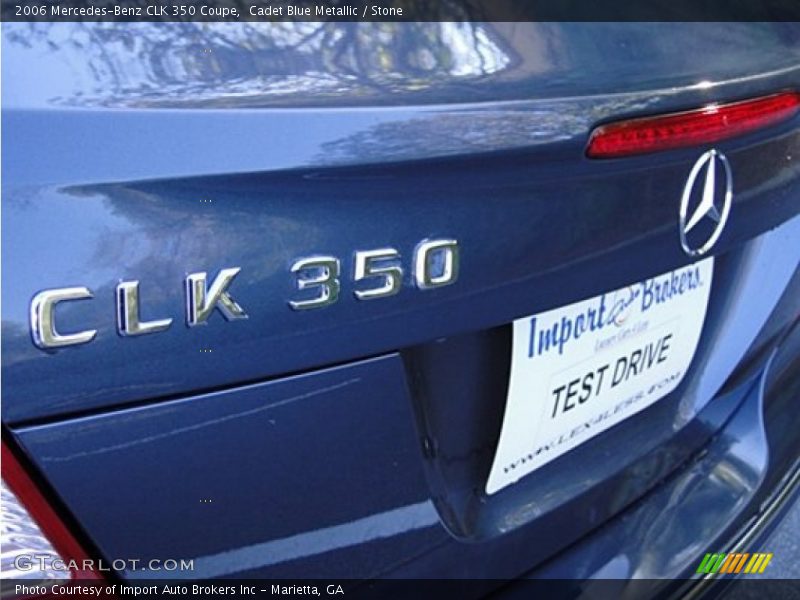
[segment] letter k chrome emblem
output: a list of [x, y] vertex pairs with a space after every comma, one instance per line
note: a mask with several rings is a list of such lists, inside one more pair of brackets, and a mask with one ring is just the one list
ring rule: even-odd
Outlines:
[[700, 256], [708, 252], [718, 240], [729, 216], [732, 199], [732, 174], [729, 162], [725, 156], [716, 150], [712, 149], [702, 155], [694, 164], [684, 188], [680, 206], [679, 219], [679, 230], [681, 246], [687, 255], [694, 257]]

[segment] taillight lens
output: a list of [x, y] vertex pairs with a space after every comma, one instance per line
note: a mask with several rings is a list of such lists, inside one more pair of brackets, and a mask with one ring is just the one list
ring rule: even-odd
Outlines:
[[800, 93], [786, 92], [760, 98], [727, 104], [713, 104], [700, 109], [683, 112], [629, 120], [600, 126], [591, 133], [586, 155], [592, 158], [615, 158], [711, 143], [737, 136], [790, 119], [800, 111]]
[[2, 599], [14, 596], [14, 585], [4, 585], [11, 579], [37, 580], [100, 579], [99, 575], [88, 567], [87, 555], [74, 537], [9, 449], [2, 444], [2, 477], [0, 503], [0, 575], [3, 580]]

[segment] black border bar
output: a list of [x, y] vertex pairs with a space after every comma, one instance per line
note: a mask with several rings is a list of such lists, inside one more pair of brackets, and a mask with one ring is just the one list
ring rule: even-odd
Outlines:
[[607, 22], [634, 21], [665, 22], [800, 21], [800, 0], [0, 0], [0, 21], [43, 22], [109, 21], [114, 22], [182, 22], [193, 21], [216, 22], [279, 22], [306, 21], [329, 22], [412, 21], [416, 22], [471, 21], [500, 22]]

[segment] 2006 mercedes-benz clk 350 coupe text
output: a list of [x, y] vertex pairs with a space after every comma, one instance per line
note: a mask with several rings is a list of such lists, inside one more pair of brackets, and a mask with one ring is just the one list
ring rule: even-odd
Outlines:
[[95, 577], [126, 584], [139, 580], [441, 578], [472, 580], [459, 597], [480, 597], [517, 578], [649, 580], [648, 593], [694, 593], [729, 573], [768, 570], [764, 537], [788, 507], [798, 483], [800, 374], [800, 25], [788, 23], [36, 23], [5, 23], [2, 32], [2, 273], [3, 575], [14, 578]]

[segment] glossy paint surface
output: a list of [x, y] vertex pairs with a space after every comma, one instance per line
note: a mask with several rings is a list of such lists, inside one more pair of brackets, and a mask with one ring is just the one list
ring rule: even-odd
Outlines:
[[[580, 528], [606, 510], [599, 488], [613, 483], [612, 504], [623, 502], [624, 493], [640, 494], [647, 485], [648, 472], [666, 467], [670, 456], [716, 432], [701, 459], [690, 459], [687, 471], [671, 477], [630, 515], [605, 527], [535, 576], [565, 578], [594, 576], [659, 578], [681, 575], [691, 561], [728, 528], [741, 527], [740, 513], [774, 493], [782, 473], [796, 462], [798, 443], [786, 414], [798, 390], [796, 334], [725, 389], [679, 437], [646, 455], [621, 477], [609, 477], [607, 482], [580, 482], [580, 501], [570, 501], [584, 456], [573, 456], [570, 469], [561, 460], [559, 480], [550, 482], [548, 500], [554, 505], [528, 526], [480, 543], [464, 543], [447, 534], [420, 469], [420, 452], [406, 395], [387, 392], [404, 388], [397, 355], [263, 385], [19, 431], [20, 437], [67, 503], [93, 533], [106, 557], [134, 556], [145, 560], [167, 556], [195, 559], [195, 570], [184, 577], [257, 576], [303, 577], [310, 570], [320, 577], [428, 576], [475, 577], [512, 577], [564, 547]], [[800, 279], [796, 275], [777, 311], [793, 306]], [[102, 474], [108, 485], [87, 492], [86, 473]], [[157, 577], [158, 573], [129, 571], [126, 577]], [[418, 560], [402, 564], [405, 553], [420, 553]], [[122, 535], [118, 524], [123, 520], [129, 525]], [[656, 551], [665, 559], [649, 560]], [[598, 476], [596, 464], [588, 472]]]
[[[265, 384], [81, 420], [79, 427], [56, 425], [38, 428], [27, 441], [42, 458], [46, 473], [96, 538], [105, 556], [137, 556], [146, 561], [166, 557], [194, 559], [196, 568], [182, 577], [216, 577], [257, 570], [259, 575], [303, 576], [303, 569], [312, 569], [322, 577], [378, 575], [388, 561], [400, 561], [410, 544], [427, 544], [443, 538], [436, 511], [427, 496], [400, 357], [391, 356]], [[105, 473], [105, 484], [87, 495], [74, 486], [88, 473]], [[124, 514], [129, 533], [109, 535]], [[130, 570], [124, 576], [150, 578], [158, 573]], [[369, 545], [383, 547], [379, 555], [370, 557]]]
[[[697, 358], [680, 388], [649, 409], [490, 499], [481, 493], [499, 431], [508, 372], [509, 324], [513, 319], [588, 298], [690, 263], [679, 244], [677, 208], [690, 168], [706, 147], [602, 162], [584, 158], [587, 135], [598, 123], [800, 88], [799, 29], [781, 24], [476, 25], [470, 32], [432, 24], [386, 29], [377, 24], [293, 31], [289, 28], [179, 28], [144, 25], [137, 36], [101, 23], [76, 26], [4, 26], [3, 69], [19, 75], [3, 86], [3, 422], [104, 556], [196, 558], [199, 575], [517, 577], [622, 513], [699, 454], [733, 415], [771, 406], [751, 386], [798, 315], [800, 137], [797, 119], [714, 146], [730, 160], [735, 190], [730, 219], [715, 249], [714, 288]], [[781, 457], [797, 450], [788, 433], [744, 418], [715, 455], [723, 463], [753, 445], [735, 499], [728, 488], [707, 493], [743, 511], [790, 461], [765, 462], [764, 445], [781, 445]], [[63, 331], [98, 329], [90, 344], [47, 353], [33, 346], [28, 325], [30, 300], [41, 289], [79, 285], [91, 288], [95, 298], [59, 306], [57, 320]], [[228, 323], [216, 312], [204, 327], [186, 328], [183, 283], [186, 273], [242, 267], [229, 291], [250, 318]], [[335, 255], [342, 263], [342, 293], [336, 305], [313, 311], [291, 311], [288, 301], [299, 296], [289, 267], [301, 256]], [[387, 247], [398, 249], [405, 272], [400, 294], [363, 302], [352, 279], [354, 252]], [[407, 265], [422, 239], [458, 239], [462, 264], [456, 284], [427, 292], [414, 287]], [[140, 280], [141, 318], [174, 320], [164, 333], [125, 339], [115, 332], [114, 289], [121, 280]], [[622, 524], [597, 543], [607, 550], [636, 532]], [[564, 561], [564, 571], [586, 577], [585, 556]]]
[[[258, 379], [369, 356], [443, 337], [504, 325], [517, 317], [579, 300], [689, 263], [676, 240], [678, 201], [688, 170], [698, 153], [689, 150], [657, 161], [647, 157], [612, 165], [583, 162], [577, 143], [552, 150], [436, 163], [185, 179], [17, 189], [7, 182], [4, 246], [4, 384], [14, 391], [5, 394], [4, 415], [11, 422], [80, 411]], [[777, 225], [798, 210], [793, 188], [797, 170], [797, 136], [786, 127], [776, 141], [737, 141], [722, 145], [736, 173], [737, 191], [729, 223], [718, 246], [721, 251]], [[402, 291], [391, 298], [367, 302], [354, 298], [352, 255], [356, 250], [396, 247], [406, 266], [421, 239], [455, 238], [461, 246], [462, 267], [457, 284], [425, 292], [414, 287], [407, 267]], [[57, 324], [64, 332], [97, 329], [95, 342], [49, 354], [30, 344], [27, 304], [42, 288], [88, 286], [95, 299], [66, 303], [57, 313]], [[243, 269], [228, 291], [250, 316], [246, 321], [225, 322], [218, 312], [202, 328], [185, 327], [183, 281], [188, 272], [216, 273], [231, 266]], [[332, 307], [313, 311], [293, 312], [287, 302], [298, 295], [290, 266], [297, 258], [316, 255], [338, 256], [343, 264], [341, 300]], [[115, 334], [114, 289], [121, 280], [140, 280], [142, 319], [174, 319], [166, 333], [124, 339]]]
[[3, 92], [6, 106], [17, 108], [92, 107], [125, 108], [211, 108], [324, 107], [457, 104], [552, 98], [675, 89], [693, 85], [706, 89], [721, 81], [761, 75], [766, 71], [797, 67], [799, 34], [794, 24], [771, 23], [470, 23], [116, 23], [10, 24], [4, 28], [4, 70], [15, 85]]

